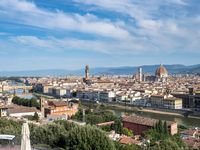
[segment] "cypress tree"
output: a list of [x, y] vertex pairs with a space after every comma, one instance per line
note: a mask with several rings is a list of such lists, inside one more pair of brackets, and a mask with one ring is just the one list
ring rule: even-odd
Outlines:
[[169, 135], [167, 124], [167, 122], [165, 121], [163, 126], [164, 130], [164, 134], [167, 135]]
[[163, 129], [162, 123], [161, 119], [160, 121], [159, 119], [158, 126], [158, 132], [161, 133], [162, 133], [162, 127]]
[[158, 122], [156, 122], [155, 127], [155, 131], [158, 132], [159, 132]]

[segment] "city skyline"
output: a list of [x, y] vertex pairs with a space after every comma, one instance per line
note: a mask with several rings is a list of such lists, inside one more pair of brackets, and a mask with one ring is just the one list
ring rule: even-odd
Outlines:
[[145, 64], [153, 65], [154, 64], [182, 64], [186, 65], [199, 64], [200, 50], [199, 52], [200, 32], [200, 7], [197, 0], [166, 0], [162, 1], [156, 0], [146, 0], [142, 1], [130, 0], [117, 0], [113, 1], [109, 0], [72, 0], [68, 1], [60, 0], [31, 0], [0, 0], [0, 71], [12, 71], [47, 69], [68, 69], [70, 70], [83, 68], [87, 64], [93, 68], [98, 67], [135, 66], [139, 66]]

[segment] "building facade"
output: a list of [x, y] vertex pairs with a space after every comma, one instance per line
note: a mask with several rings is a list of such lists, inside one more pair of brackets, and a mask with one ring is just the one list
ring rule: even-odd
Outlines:
[[49, 115], [53, 115], [57, 116], [62, 115], [60, 116], [65, 115], [68, 117], [71, 117], [72, 115], [76, 115], [75, 114], [78, 110], [78, 104], [72, 103], [67, 103], [63, 101], [48, 101], [48, 103], [45, 107], [45, 117], [47, 117]]
[[151, 106], [157, 108], [173, 109], [182, 109], [182, 99], [171, 96], [157, 95], [152, 95], [150, 99]]

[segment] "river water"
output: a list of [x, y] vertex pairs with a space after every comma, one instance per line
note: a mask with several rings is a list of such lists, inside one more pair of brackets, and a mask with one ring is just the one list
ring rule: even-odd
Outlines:
[[[200, 119], [193, 118], [189, 118], [180, 116], [170, 115], [166, 114], [162, 114], [147, 112], [131, 111], [130, 111], [126, 112], [126, 113], [130, 114], [137, 115], [145, 117], [157, 119], [171, 121], [177, 122], [179, 125], [183, 125], [187, 127], [200, 127]], [[125, 112], [124, 110], [114, 109], [111, 110], [117, 115], [120, 116], [124, 114], [125, 114]]]
[[[30, 94], [28, 90], [27, 89], [24, 93], [24, 90], [20, 89], [16, 89], [18, 90], [15, 90], [15, 95], [22, 98], [28, 99], [35, 98], [35, 97], [31, 92]], [[10, 94], [14, 94], [14, 90], [10, 90], [9, 92]]]
[[[161, 114], [149, 112], [141, 112], [133, 110], [126, 111], [126, 113], [136, 115], [142, 116], [145, 117], [157, 119], [171, 121], [177, 122], [179, 125], [183, 125], [187, 127], [200, 127], [200, 119], [194, 118], [190, 118], [179, 116], [165, 114]], [[27, 90], [24, 94], [24, 91], [19, 89], [20, 90], [16, 90], [16, 95], [23, 98], [27, 98], [29, 99], [35, 97], [31, 92], [30, 94]], [[125, 114], [125, 110], [124, 109], [110, 108], [108, 109], [111, 110], [117, 115], [120, 116], [124, 114]], [[10, 91], [10, 93], [12, 93], [15, 91]], [[15, 84], [17, 83], [13, 83], [11, 84]]]
[[[27, 99], [35, 98], [35, 96], [27, 90], [24, 91], [23, 89], [16, 89], [15, 91], [13, 90], [7, 91], [11, 94], [14, 94], [14, 92], [16, 96]], [[10, 80], [9, 85], [13, 86], [11, 85], [16, 86], [20, 86], [25, 84], [13, 81], [11, 81]]]

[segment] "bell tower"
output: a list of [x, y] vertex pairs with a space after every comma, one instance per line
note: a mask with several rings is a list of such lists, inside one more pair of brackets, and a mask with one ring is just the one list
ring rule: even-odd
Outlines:
[[85, 67], [85, 79], [88, 79], [89, 77], [89, 66], [87, 64]]
[[40, 97], [40, 105], [41, 117], [44, 118], [45, 116], [45, 105], [44, 107], [45, 103], [45, 99], [42, 97]]

